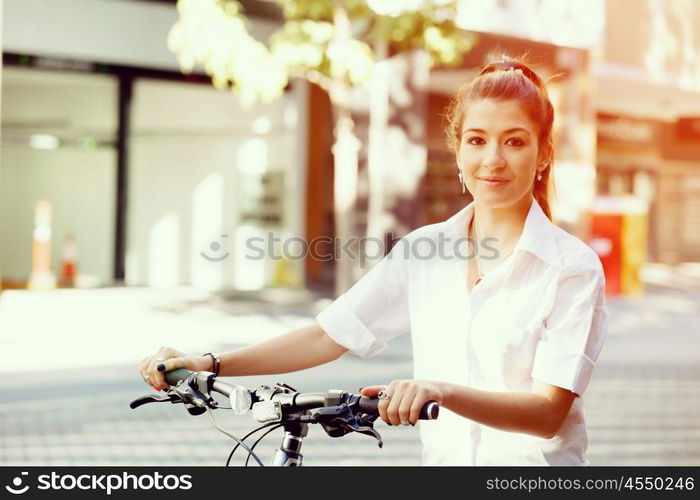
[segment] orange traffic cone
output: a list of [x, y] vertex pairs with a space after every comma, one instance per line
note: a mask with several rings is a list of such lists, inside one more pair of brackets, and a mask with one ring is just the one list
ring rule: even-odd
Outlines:
[[35, 213], [35, 222], [32, 245], [32, 270], [28, 287], [31, 289], [50, 289], [55, 287], [56, 281], [55, 277], [51, 269], [51, 245], [52, 231], [51, 227], [52, 209], [51, 204], [45, 200], [41, 200], [36, 204]]

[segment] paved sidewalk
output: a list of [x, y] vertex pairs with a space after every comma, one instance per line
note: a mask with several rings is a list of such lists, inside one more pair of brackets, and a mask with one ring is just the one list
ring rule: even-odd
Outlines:
[[187, 287], [169, 290], [132, 287], [87, 290], [65, 289], [46, 291], [7, 290], [0, 294], [0, 338], [2, 342], [3, 356], [0, 372], [26, 371], [29, 367], [38, 371], [102, 367], [106, 365], [132, 364], [165, 344], [189, 352], [205, 352], [219, 349], [225, 345], [245, 345], [262, 341], [308, 323], [331, 300], [303, 291], [270, 290], [256, 294], [241, 294], [228, 298]]
[[[0, 372], [4, 381], [0, 389], [0, 464], [161, 464], [221, 464], [230, 450], [229, 442], [212, 427], [207, 417], [191, 418], [180, 407], [154, 404], [132, 412], [126, 404], [145, 390], [135, 373], [137, 360], [160, 345], [169, 344], [196, 353], [259, 341], [308, 322], [329, 301], [323, 298], [272, 291], [272, 297], [244, 297], [228, 300], [185, 288], [169, 292], [127, 288], [92, 291], [71, 290], [37, 293], [8, 291], [0, 295], [0, 339], [4, 356]], [[609, 300], [610, 332], [585, 399], [590, 438], [589, 459], [595, 465], [700, 465], [700, 283], [663, 269], [643, 296]], [[370, 362], [349, 355], [331, 365], [284, 376], [247, 378], [239, 381], [246, 386], [282, 381], [303, 390], [350, 389], [411, 374], [410, 338], [403, 336], [393, 341], [390, 349]], [[380, 424], [386, 447], [380, 451], [372, 439], [360, 435], [330, 440], [318, 429], [313, 429], [305, 445], [306, 464], [419, 464], [418, 430], [391, 428]], [[222, 423], [238, 435], [252, 429], [250, 419], [222, 415]], [[271, 437], [261, 453], [268, 458], [279, 439]], [[166, 429], [176, 432], [177, 440], [164, 439]]]
[[586, 411], [590, 437], [589, 458], [593, 464], [630, 465], [700, 465], [700, 336], [700, 288], [680, 290], [663, 286], [649, 286], [645, 296], [609, 300], [610, 318], [609, 335], [604, 347], [586, 397]]

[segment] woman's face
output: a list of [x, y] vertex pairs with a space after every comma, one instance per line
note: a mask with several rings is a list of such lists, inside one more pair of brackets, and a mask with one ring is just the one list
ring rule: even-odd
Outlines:
[[463, 122], [457, 160], [467, 188], [478, 203], [495, 208], [505, 208], [530, 199], [536, 172], [538, 157], [538, 136], [535, 126], [521, 109], [521, 105], [516, 101], [510, 100], [481, 99], [470, 103], [467, 108]]

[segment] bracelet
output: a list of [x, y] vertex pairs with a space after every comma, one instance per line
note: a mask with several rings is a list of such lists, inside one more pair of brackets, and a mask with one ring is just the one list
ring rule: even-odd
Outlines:
[[203, 356], [211, 356], [212, 360], [212, 370], [216, 377], [217, 375], [218, 377], [220, 370], [220, 360], [212, 353], [211, 352], [203, 354]]

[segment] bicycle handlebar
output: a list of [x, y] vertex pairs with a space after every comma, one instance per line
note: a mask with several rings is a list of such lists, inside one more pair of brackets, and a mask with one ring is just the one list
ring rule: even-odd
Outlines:
[[[339, 391], [330, 391], [326, 393], [275, 392], [264, 386], [256, 390], [246, 389], [251, 396], [252, 403], [264, 401], [277, 402], [286, 406], [290, 412], [295, 412], [325, 407], [335, 406], [352, 401], [356, 402], [360, 410], [369, 415], [379, 416], [378, 406], [380, 399]], [[237, 388], [231, 384], [213, 377], [210, 377], [211, 383], [207, 390], [216, 392], [230, 398]], [[185, 369], [178, 369], [165, 373], [165, 380], [172, 386], [177, 385], [180, 381], [185, 380], [195, 372]], [[439, 405], [432, 400], [424, 405], [419, 415], [420, 420], [435, 420], [439, 414]]]
[[[424, 404], [419, 414], [419, 420], [436, 420], [439, 414], [439, 406], [435, 401], [431, 401]], [[359, 402], [360, 409], [365, 413], [373, 415], [379, 415], [378, 406], [380, 400], [376, 398], [371, 398], [362, 396]]]
[[[285, 384], [277, 383], [272, 387], [264, 385], [252, 390], [217, 379], [214, 373], [205, 371], [193, 372], [183, 368], [164, 373], [165, 379], [170, 386], [163, 395], [151, 394], [138, 398], [130, 403], [132, 410], [146, 403], [159, 402], [182, 403], [190, 414], [195, 416], [208, 412], [214, 426], [221, 432], [237, 442], [226, 462], [227, 466], [239, 445], [248, 452], [247, 466], [251, 455], [260, 466], [264, 465], [253, 451], [259, 441], [272, 430], [284, 427], [284, 436], [282, 444], [273, 457], [273, 465], [286, 466], [300, 466], [302, 462], [301, 447], [303, 439], [307, 434], [309, 424], [317, 424], [331, 437], [336, 438], [352, 433], [358, 433], [375, 438], [379, 447], [383, 446], [381, 435], [372, 427], [379, 414], [379, 399], [339, 390], [330, 390], [325, 393], [302, 393]], [[228, 408], [241, 415], [251, 410], [253, 418], [263, 425], [239, 439], [215, 423], [212, 410], [217, 408]], [[424, 404], [418, 419], [431, 420], [438, 418], [439, 406], [434, 400]], [[212, 396], [213, 391], [228, 397], [231, 407], [222, 407]], [[264, 429], [269, 429], [249, 448], [244, 441], [253, 434]]]

